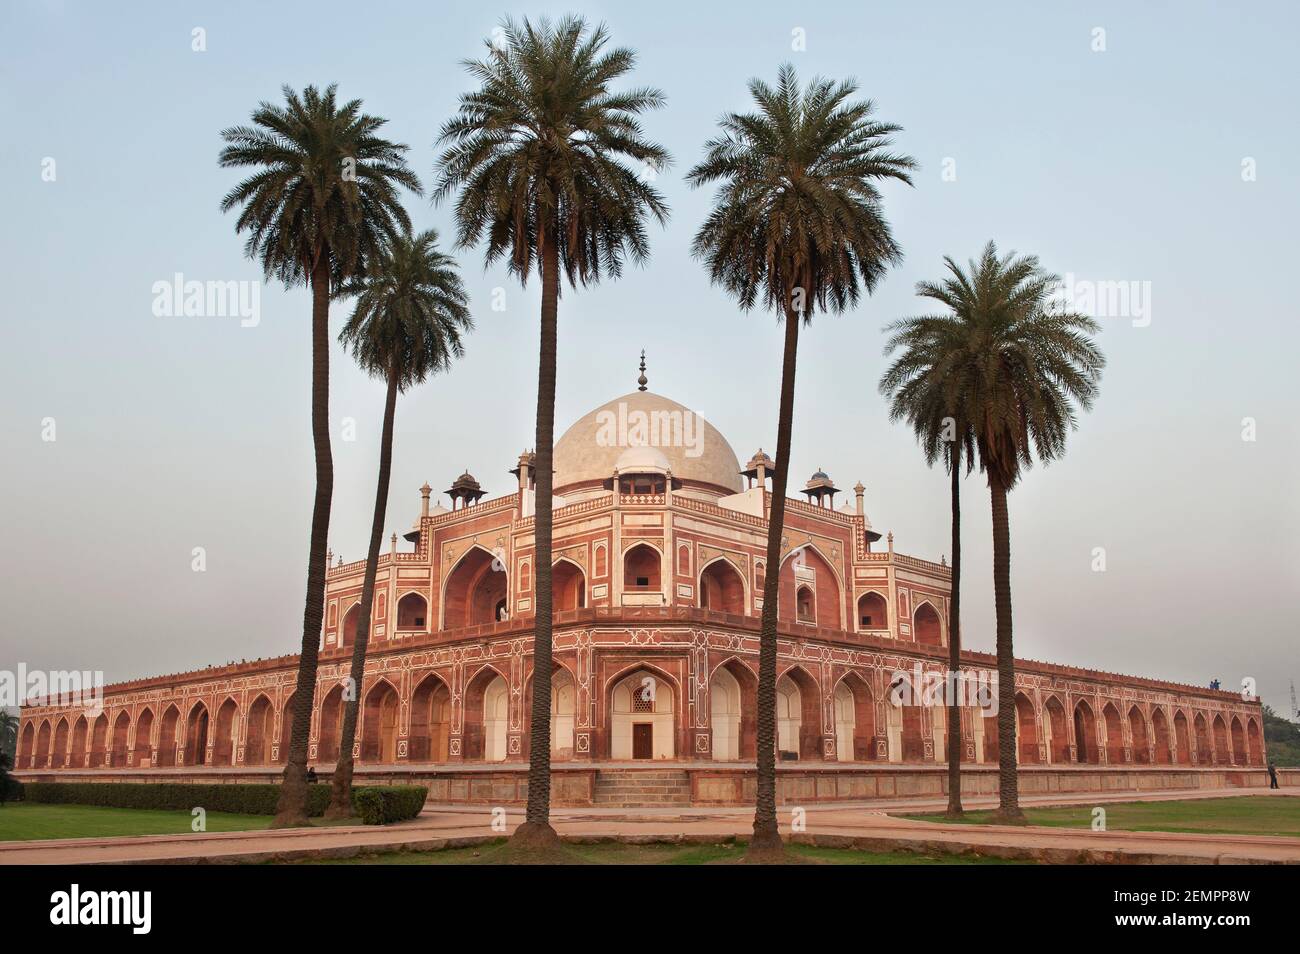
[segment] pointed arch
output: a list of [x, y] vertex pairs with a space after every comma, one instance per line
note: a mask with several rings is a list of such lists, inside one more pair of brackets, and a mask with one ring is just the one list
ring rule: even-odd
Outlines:
[[89, 767], [88, 737], [89, 729], [89, 722], [83, 713], [76, 720], [73, 725], [71, 751], [69, 757], [69, 766], [79, 768]]
[[585, 608], [587, 604], [587, 587], [585, 570], [575, 561], [566, 557], [560, 557], [553, 562], [552, 573], [553, 612], [564, 612]]
[[1154, 750], [1154, 764], [1171, 764], [1173, 760], [1169, 722], [1161, 707], [1157, 706], [1152, 708], [1151, 719], [1152, 739]]
[[25, 768], [35, 768], [35, 740], [36, 730], [30, 719], [25, 721], [20, 735], [18, 751], [18, 766]]
[[397, 687], [385, 677], [379, 677], [366, 692], [362, 714], [361, 746], [360, 759], [364, 762], [390, 764], [397, 761], [398, 721], [400, 697]]
[[[320, 762], [337, 762], [340, 755], [341, 731], [344, 712], [343, 683], [336, 683], [325, 695], [322, 701], [319, 719], [317, 757]], [[282, 722], [282, 750], [284, 746], [284, 731]]]
[[717, 761], [752, 760], [756, 755], [756, 708], [757, 678], [751, 669], [737, 657], [731, 656], [714, 667], [710, 676], [710, 723], [712, 735], [712, 758]]
[[411, 710], [411, 722], [408, 745], [408, 759], [414, 762], [445, 762], [449, 760], [451, 719], [451, 692], [447, 683], [437, 672], [428, 672], [421, 678], [412, 695]]
[[819, 688], [815, 679], [800, 665], [792, 664], [777, 676], [777, 741], [779, 753], [789, 753], [800, 759], [819, 759], [823, 757], [821, 741], [821, 702]]
[[1100, 764], [1100, 749], [1097, 732], [1096, 719], [1091, 706], [1086, 700], [1080, 699], [1076, 704], [1074, 710], [1074, 724], [1077, 762], [1087, 764]]
[[726, 556], [718, 556], [706, 563], [701, 569], [698, 581], [699, 603], [701, 608], [737, 615], [745, 615], [749, 599], [744, 576]]
[[123, 767], [127, 765], [128, 741], [131, 724], [130, 711], [123, 709], [112, 722], [112, 732], [110, 753], [107, 764], [113, 767]]
[[1263, 745], [1259, 725], [1254, 717], [1250, 717], [1246, 724], [1249, 764], [1259, 766], [1264, 764]]
[[508, 678], [493, 665], [485, 663], [467, 683], [464, 700], [463, 750], [465, 760], [490, 761], [505, 761], [507, 757], [510, 695]]
[[[558, 660], [553, 660], [551, 688], [550, 748], [552, 761], [567, 761], [574, 756], [576, 712], [577, 683], [568, 666]], [[521, 757], [526, 758], [530, 755], [532, 742], [531, 731], [533, 687], [535, 673], [530, 673], [525, 681], [523, 693], [524, 710], [522, 730], [524, 735]]]
[[1176, 752], [1176, 764], [1192, 764], [1192, 748], [1188, 720], [1184, 711], [1178, 708], [1174, 715], [1174, 741]]
[[191, 706], [186, 723], [186, 739], [184, 753], [184, 762], [186, 766], [205, 765], [208, 759], [209, 715], [206, 704], [200, 701]]
[[395, 630], [399, 632], [427, 632], [429, 628], [428, 623], [428, 603], [426, 597], [417, 590], [409, 590], [399, 596], [396, 605], [397, 609], [395, 626]]
[[147, 706], [137, 715], [135, 727], [135, 741], [132, 762], [136, 768], [151, 767], [154, 762], [151, 737], [153, 729], [154, 716], [151, 708]]
[[940, 615], [938, 611], [929, 599], [924, 599], [915, 606], [913, 613], [913, 637], [915, 642], [921, 645], [940, 646], [944, 645], [943, 627]]
[[355, 601], [345, 613], [340, 627], [338, 644], [339, 648], [345, 648], [355, 645], [357, 638], [357, 633], [360, 622], [360, 603]]
[[1215, 764], [1228, 764], [1231, 759], [1231, 749], [1228, 737], [1227, 724], [1224, 719], [1222, 713], [1216, 713], [1212, 722], [1213, 742], [1213, 760]]
[[52, 768], [62, 768], [66, 765], [69, 728], [67, 717], [60, 717], [54, 731], [53, 744], [50, 763]]
[[623, 551], [623, 565], [624, 573], [623, 588], [626, 593], [655, 593], [662, 592], [662, 570], [663, 556], [660, 549], [647, 541], [642, 540], [633, 543]]
[[42, 721], [36, 736], [36, 746], [34, 758], [34, 764], [36, 768], [46, 768], [49, 763], [50, 749], [53, 729], [48, 718]]
[[1246, 765], [1246, 748], [1243, 724], [1238, 716], [1234, 715], [1231, 720], [1230, 726], [1231, 762], [1235, 765]]
[[1137, 764], [1151, 764], [1151, 750], [1146, 719], [1137, 705], [1131, 705], [1128, 714], [1133, 762]]
[[226, 698], [217, 711], [213, 736], [213, 766], [230, 766], [234, 764], [235, 742], [238, 730], [239, 710], [235, 700], [232, 696]]
[[1043, 724], [1046, 737], [1048, 759], [1051, 764], [1067, 764], [1070, 760], [1069, 737], [1066, 712], [1063, 703], [1055, 693], [1045, 696], [1043, 708], [1044, 713]]
[[244, 753], [244, 764], [252, 766], [267, 765], [271, 763], [272, 738], [274, 730], [274, 708], [269, 697], [263, 693], [259, 693], [248, 709]]
[[636, 663], [606, 681], [610, 724], [610, 757], [614, 759], [669, 759], [676, 757], [677, 705], [678, 694], [675, 681], [657, 667], [644, 663]]
[[1015, 692], [1018, 763], [1023, 764], [1038, 764], [1040, 760], [1037, 719], [1037, 711], [1031, 699], [1023, 692]]
[[176, 764], [177, 732], [180, 719], [180, 711], [176, 704], [172, 702], [164, 711], [160, 726], [158, 747], [155, 760], [157, 765], [161, 767], [172, 767]]
[[864, 631], [883, 630], [889, 630], [888, 611], [888, 602], [885, 596], [877, 591], [871, 590], [860, 595], [857, 604], [857, 628]]
[[783, 559], [779, 571], [778, 602], [778, 618], [790, 622], [814, 623], [818, 626], [836, 629], [843, 629], [842, 582], [834, 566], [813, 542], [790, 550]]
[[509, 582], [504, 562], [480, 544], [472, 544], [459, 558], [445, 577], [442, 589], [442, 629], [448, 630], [469, 626], [491, 624], [508, 615], [508, 600]]
[[1102, 719], [1105, 727], [1106, 749], [1106, 760], [1109, 764], [1116, 765], [1124, 764], [1125, 759], [1122, 727], [1119, 711], [1113, 701], [1107, 701], [1102, 710]]
[[858, 761], [875, 760], [875, 706], [869, 683], [857, 672], [850, 670], [840, 677], [834, 688], [833, 702], [834, 708], [836, 752], [838, 761]]
[[1197, 764], [1204, 765], [1213, 764], [1215, 760], [1214, 745], [1210, 735], [1209, 724], [1203, 713], [1197, 712], [1194, 718], [1193, 723]]

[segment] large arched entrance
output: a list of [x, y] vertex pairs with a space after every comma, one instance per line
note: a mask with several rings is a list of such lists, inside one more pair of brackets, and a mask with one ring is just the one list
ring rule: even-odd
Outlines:
[[617, 680], [610, 693], [610, 757], [615, 760], [641, 760], [670, 759], [676, 756], [675, 692], [668, 680], [648, 669], [639, 669]]
[[874, 704], [869, 686], [857, 673], [850, 672], [837, 684], [834, 694], [834, 704], [836, 755], [838, 761], [858, 761], [873, 760], [875, 756]]
[[361, 760], [372, 763], [392, 764], [397, 761], [397, 746], [399, 697], [397, 691], [387, 680], [381, 679], [372, 686], [366, 695], [363, 713]]
[[490, 667], [483, 667], [468, 684], [465, 697], [464, 756], [467, 760], [495, 762], [507, 760], [510, 697], [508, 685], [503, 677]]
[[777, 682], [777, 738], [779, 758], [817, 759], [822, 758], [820, 732], [820, 700], [816, 683], [808, 673], [797, 665], [789, 669]]
[[1074, 724], [1077, 762], [1087, 764], [1100, 764], [1100, 747], [1098, 743], [1096, 721], [1090, 705], [1081, 699], [1075, 706], [1074, 715]]
[[731, 562], [724, 558], [718, 558], [706, 566], [699, 576], [699, 600], [702, 608], [738, 615], [744, 615], [746, 606], [744, 580]]
[[[551, 713], [549, 733], [552, 761], [563, 761], [571, 759], [574, 753], [576, 714], [576, 686], [572, 677], [562, 665], [554, 664], [551, 683]], [[534, 688], [533, 678], [531, 674], [524, 688], [525, 712], [523, 727], [524, 741], [522, 757], [526, 758], [531, 754], [532, 734], [532, 699]]]
[[443, 628], [448, 629], [492, 623], [507, 617], [507, 576], [503, 564], [487, 550], [475, 545], [467, 551], [449, 575], [444, 591]]
[[1047, 697], [1044, 703], [1044, 724], [1049, 762], [1053, 764], [1066, 764], [1070, 762], [1067, 717], [1063, 704], [1055, 695]]
[[450, 692], [445, 682], [438, 675], [430, 673], [420, 682], [412, 696], [410, 737], [408, 745], [409, 760], [416, 762], [445, 762], [449, 760], [451, 717], [451, 703]]
[[715, 761], [730, 761], [755, 758], [756, 721], [755, 717], [757, 680], [751, 670], [734, 657], [715, 669], [710, 685], [710, 696], [712, 740], [712, 756]]

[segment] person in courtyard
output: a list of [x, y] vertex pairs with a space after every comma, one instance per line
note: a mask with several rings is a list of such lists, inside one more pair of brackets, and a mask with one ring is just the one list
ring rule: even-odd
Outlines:
[[1270, 780], [1270, 789], [1278, 789], [1279, 785], [1277, 777], [1276, 765], [1271, 761], [1268, 765], [1268, 772]]
[[316, 771], [314, 767], [309, 767], [307, 771], [307, 784], [315, 784], [318, 780]]

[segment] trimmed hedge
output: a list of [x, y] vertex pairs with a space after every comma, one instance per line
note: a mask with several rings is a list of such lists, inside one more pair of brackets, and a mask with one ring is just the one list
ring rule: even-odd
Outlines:
[[[124, 808], [189, 811], [197, 806], [209, 811], [274, 816], [280, 792], [279, 784], [243, 784], [44, 782], [28, 782], [22, 786], [25, 800], [36, 803], [73, 804]], [[353, 808], [366, 824], [384, 824], [416, 817], [421, 812], [428, 791], [422, 786], [380, 786], [353, 788]], [[307, 814], [312, 817], [322, 816], [330, 801], [330, 784], [308, 784]]]
[[15, 802], [23, 800], [24, 796], [24, 786], [22, 782], [17, 779], [6, 776], [0, 783], [4, 787], [4, 791], [0, 793], [0, 803], [7, 802]]
[[372, 825], [387, 824], [416, 817], [422, 809], [427, 796], [427, 790], [421, 786], [388, 786], [358, 788], [353, 791], [353, 808], [365, 824]]
[[[27, 782], [25, 786], [25, 797], [28, 802], [89, 805], [124, 808], [189, 811], [197, 806], [209, 811], [274, 816], [281, 786], [273, 784], [213, 784], [167, 783]], [[330, 785], [320, 783], [308, 786], [307, 812], [309, 816], [322, 816], [329, 802]]]

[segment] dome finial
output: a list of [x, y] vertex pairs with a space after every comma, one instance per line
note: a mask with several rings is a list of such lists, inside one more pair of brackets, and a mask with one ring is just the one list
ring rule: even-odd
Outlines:
[[647, 390], [648, 379], [645, 374], [646, 369], [645, 356], [645, 350], [642, 349], [639, 369], [641, 373], [638, 378], [638, 390], [643, 392]]

